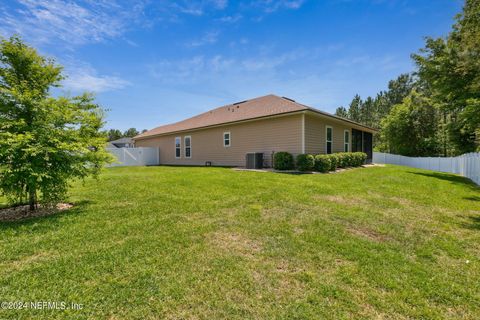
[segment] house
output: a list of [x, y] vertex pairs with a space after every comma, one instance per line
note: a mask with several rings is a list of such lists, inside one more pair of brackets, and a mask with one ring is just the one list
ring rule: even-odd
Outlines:
[[175, 165], [204, 165], [209, 164], [219, 166], [245, 166], [247, 153], [264, 153], [264, 166], [271, 166], [273, 152], [286, 151], [295, 155], [303, 153], [316, 154], [326, 154], [338, 152], [362, 151], [366, 152], [371, 162], [372, 156], [372, 135], [376, 132], [373, 128], [300, 104], [289, 98], [272, 95], [268, 95], [223, 106], [176, 123], [160, 126], [134, 137], [135, 147], [152, 147], [159, 148], [160, 164]]
[[122, 138], [115, 140], [109, 142], [109, 146], [112, 146], [112, 148], [133, 148], [134, 146], [134, 142], [132, 138], [125, 137], [123, 138]]

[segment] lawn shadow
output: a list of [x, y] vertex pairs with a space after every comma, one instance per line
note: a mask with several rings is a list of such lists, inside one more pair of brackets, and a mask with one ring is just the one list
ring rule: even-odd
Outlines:
[[315, 173], [312, 172], [308, 172], [292, 171], [283, 171], [285, 172], [280, 171], [276, 171], [273, 173], [277, 173], [291, 175], [310, 175]]
[[35, 217], [26, 218], [21, 220], [15, 221], [0, 221], [0, 232], [4, 231], [13, 230], [19, 230], [23, 229], [27, 231], [34, 226], [36, 231], [41, 230], [56, 228], [58, 225], [59, 220], [65, 217], [75, 215], [82, 213], [87, 206], [93, 202], [90, 200], [83, 200], [78, 202], [75, 202], [73, 207], [67, 210], [62, 210], [50, 215]]
[[468, 197], [464, 197], [465, 200], [476, 201], [480, 201], [480, 196], [472, 196]]
[[438, 172], [420, 172], [408, 171], [408, 173], [428, 177], [435, 178], [450, 182], [457, 185], [463, 185], [475, 190], [480, 191], [480, 187], [476, 185], [473, 181], [465, 177], [453, 174]]
[[466, 223], [462, 223], [461, 226], [468, 229], [475, 230], [480, 230], [480, 216], [478, 215], [471, 215], [466, 217], [469, 221]]

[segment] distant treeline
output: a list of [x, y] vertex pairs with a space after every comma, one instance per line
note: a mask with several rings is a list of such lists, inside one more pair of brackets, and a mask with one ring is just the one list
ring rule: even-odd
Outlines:
[[108, 141], [113, 141], [121, 138], [128, 137], [130, 138], [145, 132], [148, 130], [144, 129], [140, 132], [135, 128], [129, 128], [129, 129], [123, 132], [117, 129], [111, 129], [107, 131], [106, 132], [106, 133], [108, 137]]
[[426, 45], [417, 53], [411, 55], [417, 68], [410, 74], [403, 74], [388, 83], [388, 90], [380, 92], [374, 98], [368, 97], [364, 100], [357, 94], [347, 108], [339, 107], [336, 111], [337, 115], [362, 123], [380, 130], [375, 139], [375, 150], [410, 156], [454, 156], [469, 152], [480, 151], [480, 0], [466, 0], [461, 14], [457, 16], [451, 32], [444, 38], [426, 38]]

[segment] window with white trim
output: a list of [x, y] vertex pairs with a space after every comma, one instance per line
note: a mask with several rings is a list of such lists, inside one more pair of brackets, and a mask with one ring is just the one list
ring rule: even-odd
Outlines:
[[332, 152], [332, 148], [333, 142], [332, 144], [333, 138], [333, 128], [329, 126], [326, 126], [326, 154], [331, 154]]
[[344, 133], [344, 152], [349, 152], [350, 150], [350, 132], [349, 130], [345, 130]]
[[191, 136], [185, 136], [184, 139], [184, 146], [185, 150], [184, 152], [185, 158], [191, 158]]
[[177, 158], [177, 159], [181, 157], [181, 137], [175, 137], [175, 158]]
[[224, 147], [229, 147], [231, 144], [231, 136], [230, 132], [225, 132], [224, 131], [223, 136]]

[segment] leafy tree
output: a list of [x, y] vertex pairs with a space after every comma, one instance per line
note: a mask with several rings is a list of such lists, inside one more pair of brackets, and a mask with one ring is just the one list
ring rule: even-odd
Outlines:
[[432, 98], [440, 107], [445, 115], [442, 119], [448, 135], [448, 153], [454, 155], [473, 151], [478, 147], [476, 135], [480, 128], [480, 120], [473, 115], [480, 113], [480, 0], [466, 0], [462, 14], [458, 15], [452, 31], [446, 38], [427, 38], [425, 48], [421, 49], [419, 54], [411, 55], [418, 66], [418, 76], [427, 83], [432, 94]]
[[338, 107], [335, 112], [335, 115], [343, 118], [348, 118], [348, 112], [345, 107], [341, 106], [342, 107]]
[[110, 160], [109, 154], [104, 150], [106, 137], [99, 131], [103, 124], [103, 113], [99, 106], [94, 104], [92, 96], [86, 94], [72, 98], [63, 97], [57, 98], [50, 97], [49, 89], [58, 85], [63, 78], [61, 73], [62, 68], [52, 60], [43, 57], [17, 37], [0, 40], [0, 190], [12, 203], [23, 203], [28, 201], [31, 210], [35, 210], [38, 202], [50, 205], [64, 198], [71, 180], [98, 174], [104, 163]]
[[440, 145], [438, 141], [438, 127], [439, 115], [438, 110], [432, 103], [431, 99], [422, 95], [416, 91], [412, 91], [410, 95], [404, 99], [402, 104], [394, 106], [388, 116], [382, 120], [381, 127], [382, 127], [381, 134], [383, 143], [380, 147], [381, 151], [385, 151], [406, 156], [427, 156], [438, 155], [440, 151]]
[[123, 137], [134, 137], [138, 135], [139, 133], [139, 131], [135, 128], [130, 128], [124, 132]]
[[117, 129], [111, 129], [107, 131], [108, 141], [113, 141], [119, 139], [123, 137], [123, 135], [121, 131]]

